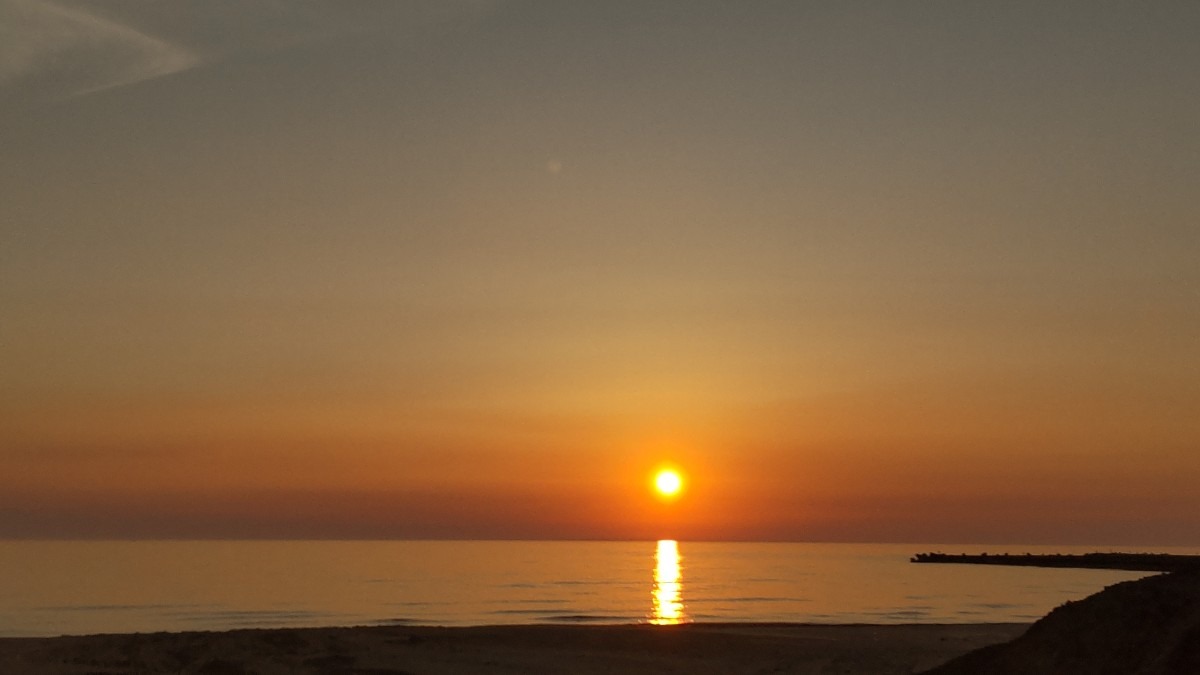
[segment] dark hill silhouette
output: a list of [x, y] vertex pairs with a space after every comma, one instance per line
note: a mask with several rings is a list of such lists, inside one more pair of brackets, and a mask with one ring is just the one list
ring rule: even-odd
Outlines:
[[1160, 575], [1113, 585], [1090, 597], [1058, 607], [1015, 640], [972, 652], [925, 673], [933, 675], [1200, 675], [1200, 572], [1192, 570]]

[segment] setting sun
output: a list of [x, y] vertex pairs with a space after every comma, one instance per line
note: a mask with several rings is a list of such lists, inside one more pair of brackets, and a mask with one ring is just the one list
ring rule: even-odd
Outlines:
[[656, 474], [654, 480], [654, 486], [659, 495], [665, 498], [672, 498], [678, 496], [683, 487], [683, 480], [681, 476], [677, 471], [669, 469], [663, 469]]

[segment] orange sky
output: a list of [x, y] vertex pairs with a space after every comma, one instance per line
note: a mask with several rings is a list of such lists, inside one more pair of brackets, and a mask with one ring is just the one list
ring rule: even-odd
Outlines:
[[[31, 4], [11, 17], [21, 38], [0, 51], [0, 505], [0, 537], [464, 537], [1194, 544], [1200, 537], [1200, 208], [1197, 204], [1200, 10], [1193, 3], [966, 6], [820, 3], [530, 3], [456, 2], [371, 3], [188, 5], [172, 10], [114, 2]], [[685, 497], [662, 505], [647, 491], [647, 475], [662, 462], [676, 462], [690, 477]]]

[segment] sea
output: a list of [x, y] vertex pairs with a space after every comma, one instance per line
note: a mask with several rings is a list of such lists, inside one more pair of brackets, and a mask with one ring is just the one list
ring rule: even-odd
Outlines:
[[[1031, 622], [1067, 601], [1080, 599], [1115, 583], [1147, 576], [1138, 572], [909, 563], [917, 552], [1079, 553], [1105, 549], [1073, 547], [786, 543], [719, 543], [664, 540], [629, 542], [531, 541], [0, 541], [0, 637], [260, 628], [375, 625], [603, 624], [713, 622], [926, 623]], [[1200, 549], [1168, 548], [1158, 552], [1200, 553]]]

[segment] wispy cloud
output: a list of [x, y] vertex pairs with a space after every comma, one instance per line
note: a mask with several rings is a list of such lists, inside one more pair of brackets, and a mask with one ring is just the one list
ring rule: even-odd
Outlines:
[[191, 51], [133, 26], [80, 7], [47, 0], [0, 0], [0, 85], [15, 86], [49, 97], [69, 97], [125, 85], [185, 70], [200, 62], [199, 57]]
[[383, 29], [399, 39], [425, 32], [439, 25], [485, 15], [497, 0], [357, 0], [351, 3], [338, 0], [174, 0], [170, 2], [93, 0], [0, 0], [0, 98], [68, 98], [149, 80], [229, 58], [249, 50], [278, 49]]

